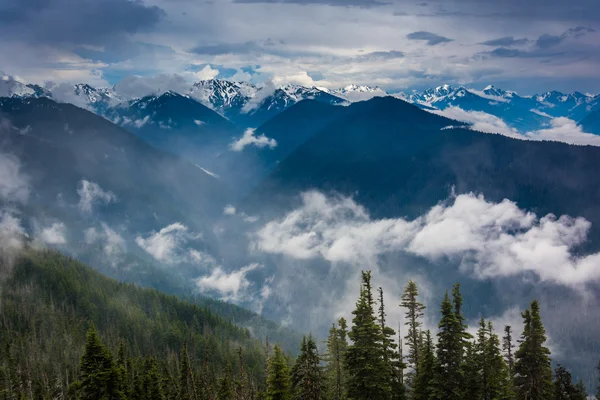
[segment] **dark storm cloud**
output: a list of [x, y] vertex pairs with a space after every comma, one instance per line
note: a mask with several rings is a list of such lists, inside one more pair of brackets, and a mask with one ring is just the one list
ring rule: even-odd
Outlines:
[[512, 36], [508, 36], [479, 43], [480, 44], [489, 46], [500, 47], [506, 47], [517, 46], [526, 44], [530, 41], [525, 38], [517, 39]]
[[147, 30], [155, 26], [165, 14], [163, 10], [155, 6], [150, 7], [137, 0], [1, 0], [0, 5], [0, 34], [5, 38], [25, 41], [38, 45], [66, 46], [73, 45], [104, 45], [112, 41], [121, 39], [125, 35]]
[[391, 4], [391, 2], [375, 0], [233, 0], [238, 3], [273, 3], [296, 4], [304, 5], [319, 4], [333, 6], [347, 7], [370, 8], [383, 6]]
[[408, 39], [413, 40], [426, 41], [428, 46], [432, 46], [443, 43], [450, 42], [453, 40], [430, 32], [424, 31], [419, 31], [410, 33], [406, 36]]

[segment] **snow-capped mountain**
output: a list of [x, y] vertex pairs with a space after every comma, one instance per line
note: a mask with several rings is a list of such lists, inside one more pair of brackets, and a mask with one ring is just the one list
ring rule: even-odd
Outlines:
[[212, 79], [210, 80], [203, 80], [193, 84], [189, 92], [190, 96], [213, 109], [225, 115], [230, 109], [241, 109], [249, 100], [255, 96], [259, 89], [255, 85], [245, 82], [235, 82], [223, 80]]
[[0, 97], [26, 97], [30, 96], [37, 97], [48, 96], [49, 92], [39, 85], [27, 84], [23, 83], [11, 76], [0, 71]]
[[352, 84], [338, 89], [329, 90], [320, 88], [322, 90], [333, 95], [344, 99], [350, 102], [354, 102], [368, 100], [374, 97], [383, 97], [389, 94], [377, 86], [373, 87], [369, 86], [361, 86]]

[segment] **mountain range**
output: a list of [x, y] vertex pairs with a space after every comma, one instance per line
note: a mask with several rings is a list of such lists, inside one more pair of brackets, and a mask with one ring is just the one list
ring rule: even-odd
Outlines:
[[[259, 87], [251, 83], [212, 79], [197, 82], [179, 93], [197, 101], [216, 112], [235, 124], [244, 127], [257, 127], [290, 106], [303, 100], [310, 99], [336, 105], [345, 105], [375, 97], [394, 96], [427, 109], [445, 110], [450, 107], [457, 107], [467, 111], [478, 111], [498, 117], [508, 125], [523, 133], [540, 129], [549, 125], [552, 118], [565, 117], [579, 122], [591, 112], [600, 108], [600, 95], [583, 94], [579, 92], [565, 93], [554, 91], [524, 97], [513, 91], [505, 90], [489, 85], [481, 91], [460, 86], [443, 85], [421, 91], [389, 93], [378, 87], [351, 85], [337, 89], [318, 87], [306, 87], [289, 84], [278, 87], [271, 85]], [[86, 84], [73, 85], [70, 90], [52, 84], [43, 86], [23, 83], [7, 75], [3, 75], [0, 91], [0, 96], [41, 96], [52, 97], [59, 101], [69, 102], [93, 111], [103, 116], [116, 114], [129, 104], [135, 104], [138, 98], [132, 99], [120, 93], [118, 84], [112, 88], [95, 88]], [[147, 95], [160, 96], [165, 91]]]

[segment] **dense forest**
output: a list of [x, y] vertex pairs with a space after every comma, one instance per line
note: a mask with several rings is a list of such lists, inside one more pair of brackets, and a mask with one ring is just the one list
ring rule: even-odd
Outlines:
[[410, 280], [405, 287], [400, 305], [405, 311], [405, 336], [390, 327], [386, 317], [383, 289], [373, 290], [370, 271], [363, 271], [359, 295], [351, 323], [342, 318], [333, 324], [323, 347], [311, 334], [303, 338], [294, 361], [282, 346], [259, 343], [248, 332], [206, 309], [156, 291], [118, 282], [93, 271], [75, 260], [55, 252], [28, 249], [12, 264], [4, 263], [0, 292], [0, 400], [38, 399], [135, 400], [149, 399], [214, 400], [457, 400], [585, 400], [588, 395], [583, 381], [575, 381], [567, 369], [558, 363], [553, 370], [538, 302], [534, 300], [522, 314], [524, 327], [518, 339], [511, 326], [503, 327], [500, 337], [491, 322], [481, 318], [476, 335], [469, 334], [462, 311], [463, 301], [459, 283], [442, 300], [437, 333], [425, 328], [425, 305], [420, 301], [418, 284]]

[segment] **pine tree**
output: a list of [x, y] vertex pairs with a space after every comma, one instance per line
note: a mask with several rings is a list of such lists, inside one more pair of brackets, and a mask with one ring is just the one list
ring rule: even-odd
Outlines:
[[500, 347], [500, 341], [498, 335], [494, 333], [491, 321], [487, 324], [488, 339], [485, 347], [487, 368], [488, 375], [487, 378], [487, 386], [484, 391], [483, 395], [483, 399], [496, 400], [509, 400], [515, 397], [512, 388], [512, 381], [509, 376], [508, 367], [502, 355]]
[[[553, 385], [553, 400], [580, 400], [582, 395], [582, 389], [573, 384], [571, 373], [565, 368], [562, 365], [558, 364], [555, 370]], [[587, 398], [585, 391], [585, 387], [583, 387], [583, 399]]]
[[542, 324], [538, 302], [535, 299], [531, 304], [529, 309], [525, 311], [522, 315], [524, 319], [524, 328], [519, 347], [515, 354], [516, 361], [514, 366], [515, 376], [515, 390], [517, 400], [546, 400], [551, 396], [552, 388], [552, 372], [550, 358], [550, 351], [543, 345], [546, 340], [545, 330]]
[[161, 383], [162, 382], [162, 378], [158, 367], [158, 363], [155, 357], [149, 357], [145, 360], [145, 364], [144, 389], [144, 398], [147, 400], [163, 400], [164, 396]]
[[388, 399], [391, 393], [391, 386], [388, 378], [389, 374], [383, 361], [382, 346], [382, 334], [380, 326], [376, 322], [376, 318], [374, 314], [374, 304], [371, 286], [371, 271], [363, 271], [360, 295], [354, 311], [353, 325], [349, 335], [353, 343], [348, 348], [346, 355], [346, 368], [349, 374], [348, 398], [355, 400], [375, 400]]
[[303, 337], [300, 353], [292, 369], [291, 376], [293, 400], [321, 400], [325, 398], [325, 380], [320, 365], [320, 360], [316, 344], [312, 336], [310, 334], [308, 338]]
[[85, 349], [80, 362], [81, 380], [80, 398], [83, 400], [99, 400], [112, 399], [110, 387], [111, 381], [114, 377], [112, 375], [114, 371], [112, 359], [108, 351], [102, 342], [94, 325], [92, 323], [86, 335]]
[[576, 392], [575, 397], [577, 400], [587, 400], [588, 396], [587, 390], [585, 385], [583, 381], [579, 380], [575, 387], [576, 388]]
[[273, 348], [273, 354], [269, 361], [269, 374], [267, 378], [267, 383], [268, 385], [266, 395], [266, 400], [291, 400], [291, 387], [289, 367], [286, 358], [279, 347], [276, 344]]
[[459, 400], [463, 398], [464, 382], [463, 362], [464, 350], [466, 346], [465, 342], [464, 327], [460, 318], [460, 309], [461, 301], [455, 294], [454, 299], [454, 307], [449, 297], [447, 291], [441, 306], [441, 319], [439, 325], [437, 352], [438, 365], [437, 369], [434, 395], [436, 399], [445, 400]]
[[482, 385], [481, 378], [481, 370], [479, 361], [479, 355], [477, 352], [477, 347], [476, 343], [468, 342], [465, 351], [465, 365], [464, 372], [465, 376], [464, 399], [467, 400], [481, 400]]
[[509, 376], [511, 380], [513, 379], [514, 371], [513, 343], [512, 330], [511, 325], [506, 325], [504, 329], [503, 343], [502, 348], [504, 353], [508, 368]]
[[223, 376], [219, 379], [216, 400], [234, 400], [234, 392], [232, 386], [233, 373], [230, 363], [225, 370]]
[[422, 325], [422, 319], [424, 315], [425, 305], [418, 301], [419, 290], [416, 282], [410, 280], [404, 289], [402, 296], [402, 301], [401, 306], [407, 309], [405, 316], [406, 321], [405, 323], [408, 327], [408, 331], [405, 337], [409, 350], [407, 357], [408, 365], [414, 371], [406, 377], [410, 386], [412, 380], [417, 373], [420, 362], [420, 329]]
[[490, 400], [489, 380], [490, 376], [490, 365], [487, 358], [489, 354], [488, 349], [488, 330], [484, 319], [481, 316], [477, 333], [476, 352], [475, 362], [476, 363], [479, 387], [479, 394], [483, 400]]
[[327, 362], [326, 373], [328, 383], [327, 396], [329, 400], [345, 400], [347, 391], [347, 381], [348, 383], [347, 373], [344, 367], [345, 352], [348, 346], [347, 337], [347, 324], [344, 318], [339, 318], [337, 327], [333, 324], [329, 332], [329, 336], [327, 342], [327, 354], [325, 358]]
[[378, 321], [381, 331], [381, 342], [384, 368], [389, 371], [390, 399], [396, 399], [400, 400], [405, 398], [405, 390], [402, 377], [403, 373], [402, 370], [406, 367], [397, 350], [398, 346], [393, 339], [396, 333], [393, 329], [386, 324], [386, 317], [383, 294], [383, 290], [380, 286], [379, 291], [379, 300]]
[[180, 400], [192, 400], [196, 399], [196, 392], [194, 380], [194, 375], [191, 366], [187, 347], [187, 343], [184, 343], [182, 347], [180, 358], [179, 385]]
[[412, 390], [412, 400], [428, 400], [433, 398], [435, 375], [437, 367], [433, 341], [432, 340], [431, 333], [428, 329], [425, 333], [425, 339], [423, 342], [421, 349], [421, 355], [419, 369], [419, 373], [415, 378]]

